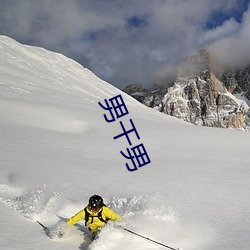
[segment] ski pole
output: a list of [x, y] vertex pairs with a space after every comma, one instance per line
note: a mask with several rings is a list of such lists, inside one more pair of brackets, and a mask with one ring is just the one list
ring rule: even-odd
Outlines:
[[37, 223], [43, 227], [45, 229], [43, 230], [48, 230], [48, 228], [42, 224], [42, 223], [37, 220]]
[[178, 248], [174, 248], [166, 245], [157, 241], [156, 241], [144, 236], [130, 230], [125, 228], [121, 228], [124, 230], [130, 233], [145, 239], [149, 241], [153, 242], [157, 244], [172, 250], [181, 250]]

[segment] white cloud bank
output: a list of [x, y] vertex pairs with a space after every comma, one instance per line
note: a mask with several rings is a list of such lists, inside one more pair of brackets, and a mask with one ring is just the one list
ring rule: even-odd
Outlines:
[[[17, 1], [5, 1], [0, 2], [0, 33], [10, 36], [22, 42], [38, 45], [52, 50], [61, 52], [75, 59], [104, 79], [121, 88], [130, 83], [139, 83], [150, 84], [165, 75], [165, 70], [170, 68], [187, 56], [199, 49], [210, 45], [224, 62], [229, 62], [234, 58], [239, 58], [240, 62], [247, 62], [248, 58], [250, 31], [249, 19], [250, 12], [247, 8], [247, 1], [227, 0], [198, 1], [194, 0], [180, 1], [167, 0], [143, 1], [135, 0], [125, 1], [119, 0], [115, 1], [89, 0], [82, 1], [76, 0], [72, 1], [62, 0], [33, 1], [29, 0]], [[213, 23], [214, 27], [208, 29], [208, 23]], [[240, 17], [244, 11], [243, 18]]]

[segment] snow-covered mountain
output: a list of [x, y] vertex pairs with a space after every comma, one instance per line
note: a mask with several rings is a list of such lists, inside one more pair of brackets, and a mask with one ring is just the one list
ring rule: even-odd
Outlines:
[[[194, 126], [149, 108], [97, 77], [91, 72], [65, 56], [39, 48], [22, 45], [8, 37], [0, 36], [0, 203], [1, 221], [0, 248], [5, 250], [22, 249], [41, 249], [138, 250], [164, 249], [158, 245], [109, 225], [102, 231], [99, 238], [92, 244], [84, 234], [85, 228], [83, 222], [67, 231], [62, 239], [49, 239], [35, 220], [41, 221], [52, 229], [59, 220], [57, 215], [67, 218], [80, 210], [87, 204], [89, 196], [96, 193], [102, 195], [106, 204], [122, 216], [123, 226], [145, 236], [175, 248], [180, 247], [186, 250], [233, 250], [237, 249], [248, 250], [250, 245], [249, 232], [250, 204], [249, 197], [250, 193], [249, 148], [250, 134], [242, 131], [216, 129]], [[120, 151], [125, 152], [140, 143], [144, 145], [151, 162], [132, 172], [128, 171], [126, 163], [133, 167], [132, 161], [123, 157]], [[111, 121], [110, 111], [101, 108], [99, 102], [104, 106], [121, 94], [129, 113], [121, 117], [116, 115], [114, 122], [106, 122], [104, 115]], [[120, 121], [128, 131], [132, 127], [131, 118], [140, 138], [133, 132], [127, 134], [131, 142], [131, 147], [125, 136], [113, 139], [123, 132]]]
[[248, 66], [244, 68], [231, 69], [226, 70], [223, 72], [219, 72], [216, 74], [219, 80], [224, 83], [227, 89], [230, 93], [237, 94], [241, 96], [241, 98], [244, 97], [247, 99], [248, 103], [250, 103], [250, 66]]
[[250, 87], [249, 68], [243, 70], [227, 71], [223, 73], [216, 71], [213, 67], [208, 50], [203, 49], [191, 56], [178, 68], [176, 78], [171, 86], [157, 86], [148, 91], [139, 89], [138, 86], [131, 85], [124, 89], [125, 92], [131, 95], [144, 104], [148, 106], [156, 109], [163, 113], [173, 116], [194, 124], [212, 127], [235, 128], [248, 130], [250, 126], [250, 109], [248, 105], [250, 101], [248, 100]]

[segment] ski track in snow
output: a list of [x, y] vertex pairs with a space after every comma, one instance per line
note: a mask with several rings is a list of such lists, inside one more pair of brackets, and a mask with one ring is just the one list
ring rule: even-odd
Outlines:
[[[8, 107], [9, 113], [2, 117], [2, 121], [14, 122], [18, 124], [24, 125], [30, 127], [44, 129], [61, 132], [71, 133], [75, 134], [84, 133], [90, 130], [91, 126], [86, 122], [82, 120], [77, 120], [66, 115], [64, 109], [64, 114], [62, 109], [56, 108], [52, 108], [47, 105], [43, 105], [33, 104], [31, 107], [30, 103], [10, 101], [6, 100], [1, 103], [0, 109], [0, 113], [4, 113], [3, 111]], [[20, 112], [20, 107], [24, 111]]]
[[[66, 219], [61, 220], [55, 215], [60, 214], [64, 217], [69, 218], [76, 211], [83, 208], [81, 203], [73, 202], [65, 199], [63, 193], [50, 193], [46, 186], [38, 187], [26, 191], [15, 187], [8, 183], [0, 183], [0, 201], [9, 208], [16, 211], [26, 218], [35, 222], [38, 220], [44, 222], [46, 226], [50, 229], [50, 237], [57, 241], [62, 241], [70, 245], [79, 244], [79, 249], [86, 250], [96, 250], [101, 249], [103, 250], [124, 248], [124, 240], [128, 243], [125, 249], [142, 249], [146, 250], [155, 249], [163, 249], [159, 245], [129, 233], [121, 229], [114, 227], [112, 222], [104, 228], [101, 232], [98, 239], [91, 243], [89, 239], [87, 229], [82, 222], [71, 228], [66, 230], [65, 236], [61, 239], [56, 238], [57, 231], [63, 228]], [[122, 226], [138, 233], [144, 236], [176, 248], [179, 243], [188, 246], [184, 249], [189, 249], [200, 244], [204, 244], [204, 240], [197, 240], [198, 232], [200, 225], [195, 225], [196, 229], [193, 228], [179, 220], [179, 216], [175, 214], [172, 208], [165, 206], [165, 198], [161, 195], [146, 194], [127, 198], [106, 197], [108, 201], [107, 205], [120, 214], [123, 218]], [[163, 238], [167, 242], [161, 242]]]

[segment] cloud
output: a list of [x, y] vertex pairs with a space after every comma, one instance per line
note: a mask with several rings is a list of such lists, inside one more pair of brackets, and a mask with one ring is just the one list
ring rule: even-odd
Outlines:
[[[199, 0], [182, 0], [178, 1], [172, 0], [127, 0], [104, 0], [51, 0], [37, 1], [29, 0], [15, 1], [1, 0], [0, 5], [0, 33], [7, 35], [21, 42], [41, 46], [64, 54], [78, 61], [102, 78], [121, 88], [131, 83], [142, 83], [147, 86], [151, 85], [155, 82], [164, 80], [168, 72], [183, 59], [199, 49], [212, 44], [213, 50], [225, 57], [221, 51], [224, 46], [229, 48], [234, 47], [238, 44], [242, 45], [243, 50], [249, 48], [244, 40], [249, 39], [249, 15], [246, 11], [241, 23], [233, 14], [242, 7], [237, 0]], [[225, 20], [219, 24], [217, 19], [221, 15]], [[208, 29], [208, 23], [213, 24], [213, 28]]]
[[218, 41], [233, 34], [237, 33], [240, 27], [240, 25], [233, 17], [228, 20], [225, 21], [222, 25], [212, 29], [204, 31], [204, 34], [201, 36], [200, 41], [201, 44], [210, 44], [214, 42]]
[[[236, 28], [220, 39], [216, 39], [213, 43], [210, 44], [210, 50], [213, 54], [215, 58], [218, 63], [223, 65], [226, 67], [236, 67], [234, 66], [242, 67], [246, 66], [250, 64], [250, 58], [249, 54], [250, 48], [250, 9], [244, 13], [241, 23], [238, 23]], [[226, 24], [219, 28], [221, 29], [227, 29]]]

